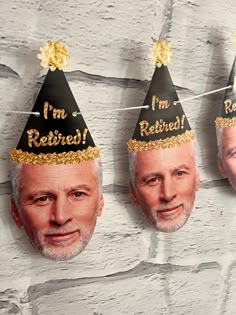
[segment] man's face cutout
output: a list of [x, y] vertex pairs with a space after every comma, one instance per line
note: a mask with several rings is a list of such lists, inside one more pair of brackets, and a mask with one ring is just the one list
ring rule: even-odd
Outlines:
[[23, 165], [19, 172], [19, 210], [13, 198], [12, 200], [12, 215], [18, 227], [23, 226], [33, 246], [39, 250], [45, 257], [55, 260], [67, 260], [77, 255], [85, 248], [92, 236], [96, 223], [97, 216], [101, 215], [102, 210], [104, 203], [102, 193], [98, 181], [98, 173], [97, 166], [95, 161], [89, 161], [78, 164], [56, 165]]
[[195, 193], [199, 188], [199, 175], [195, 163], [193, 148], [192, 142], [175, 147], [164, 149], [148, 151], [138, 151], [135, 158], [134, 167], [135, 183], [130, 182], [130, 194], [132, 199], [136, 205], [141, 207], [148, 221], [160, 231], [165, 232], [172, 232], [177, 230], [183, 226], [190, 217], [194, 203], [195, 197]]
[[219, 134], [218, 133], [219, 140], [218, 138], [219, 145], [218, 162], [218, 166], [221, 173], [223, 177], [228, 178], [229, 182], [236, 191], [236, 126], [231, 126], [233, 127], [225, 127], [218, 130]]

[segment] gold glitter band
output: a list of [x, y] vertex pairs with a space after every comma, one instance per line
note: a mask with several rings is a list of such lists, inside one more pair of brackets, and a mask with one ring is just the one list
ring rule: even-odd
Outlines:
[[96, 147], [91, 147], [89, 146], [88, 148], [81, 151], [73, 152], [74, 151], [59, 153], [49, 153], [45, 154], [41, 153], [39, 154], [24, 152], [21, 150], [14, 149], [10, 151], [11, 160], [15, 161], [19, 163], [28, 164], [74, 164], [96, 159], [99, 155], [100, 150]]
[[228, 118], [217, 117], [215, 121], [215, 123], [216, 127], [221, 128], [225, 127], [229, 127], [236, 126], [236, 117]]
[[194, 139], [194, 132], [191, 130], [187, 130], [182, 134], [175, 136], [170, 137], [163, 139], [152, 141], [147, 141], [149, 142], [143, 141], [138, 141], [134, 139], [129, 140], [128, 143], [128, 150], [133, 151], [145, 151], [157, 149], [161, 149], [168, 148], [181, 145], [191, 141]]

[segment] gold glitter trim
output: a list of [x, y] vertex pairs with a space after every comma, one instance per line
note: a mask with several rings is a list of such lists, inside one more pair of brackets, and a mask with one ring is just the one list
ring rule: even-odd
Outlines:
[[152, 141], [147, 141], [149, 142], [143, 141], [139, 141], [132, 139], [128, 141], [128, 150], [131, 151], [147, 151], [157, 149], [163, 149], [181, 145], [191, 141], [193, 140], [195, 135], [193, 131], [191, 130], [187, 130], [182, 134], [175, 136], [170, 137], [163, 139]]
[[88, 148], [81, 151], [73, 152], [74, 151], [59, 153], [49, 153], [45, 154], [41, 153], [39, 154], [24, 152], [21, 150], [13, 149], [10, 153], [11, 160], [15, 161], [19, 163], [28, 164], [41, 164], [39, 165], [46, 164], [74, 164], [96, 159], [99, 155], [100, 150], [96, 147], [91, 147], [89, 146]]
[[228, 118], [217, 117], [215, 121], [215, 123], [216, 127], [221, 128], [225, 127], [229, 127], [236, 126], [236, 117]]
[[67, 47], [63, 46], [60, 42], [61, 41], [56, 41], [55, 43], [48, 41], [46, 45], [44, 47], [40, 47], [40, 50], [41, 54], [38, 54], [37, 57], [42, 60], [40, 64], [41, 64], [41, 66], [45, 68], [49, 67], [50, 71], [54, 71], [57, 69], [61, 70], [67, 65], [67, 61], [69, 58], [69, 56], [67, 52]]
[[154, 42], [151, 46], [150, 48], [150, 52], [148, 55], [148, 56], [150, 59], [150, 63], [160, 68], [162, 65], [166, 65], [165, 66], [169, 63], [171, 55], [171, 44], [167, 42], [164, 40], [154, 40]]

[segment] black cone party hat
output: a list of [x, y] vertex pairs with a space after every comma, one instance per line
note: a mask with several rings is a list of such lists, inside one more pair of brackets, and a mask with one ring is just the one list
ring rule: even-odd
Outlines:
[[236, 126], [236, 74], [236, 56], [234, 60], [234, 61], [228, 81], [227, 86], [228, 87], [225, 91], [222, 104], [220, 108], [220, 111], [217, 118], [216, 117], [215, 123], [216, 127], [221, 128], [225, 127]]
[[133, 151], [150, 150], [162, 148], [167, 148], [177, 146], [193, 140], [194, 138], [194, 134], [188, 122], [187, 118], [179, 101], [177, 94], [167, 67], [166, 65], [170, 58], [170, 44], [162, 40], [158, 41], [155, 41], [151, 49], [150, 57], [152, 58], [152, 63], [156, 65], [156, 67], [143, 105], [148, 105], [148, 109], [141, 109], [140, 113], [132, 139], [129, 140], [128, 145], [128, 150]]
[[61, 45], [59, 41], [53, 43], [49, 41], [46, 47], [41, 49], [41, 55], [38, 56], [43, 60], [41, 64], [50, 67], [47, 74], [33, 108], [32, 112], [37, 112], [41, 115], [37, 116], [32, 114], [29, 118], [17, 147], [10, 152], [11, 160], [21, 163], [30, 164], [57, 164], [78, 163], [94, 159], [99, 156], [99, 150], [95, 145], [84, 120], [81, 114], [78, 114], [79, 109], [63, 72], [62, 67], [66, 64], [69, 57], [67, 53], [67, 49]]

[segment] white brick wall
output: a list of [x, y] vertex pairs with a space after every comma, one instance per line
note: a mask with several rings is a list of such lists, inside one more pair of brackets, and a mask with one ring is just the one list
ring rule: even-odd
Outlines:
[[100, 147], [103, 164], [105, 205], [102, 216], [98, 221], [94, 235], [87, 248], [77, 257], [67, 262], [53, 262], [42, 257], [32, 249], [23, 231], [16, 228], [10, 216], [10, 195], [8, 151], [17, 144], [26, 120], [25, 116], [0, 114], [0, 250], [1, 254], [0, 283], [0, 314], [49, 315], [118, 315], [122, 314], [169, 315], [194, 315], [203, 314], [211, 315], [236, 314], [235, 308], [236, 218], [235, 193], [218, 172], [216, 162], [216, 142], [214, 122], [222, 97], [221, 93], [183, 103], [183, 107], [192, 127], [196, 132], [196, 143], [201, 182], [201, 188], [197, 194], [192, 217], [182, 229], [172, 234], [157, 233], [147, 225], [140, 211], [133, 206], [128, 195], [128, 169], [126, 143], [132, 135], [139, 112], [112, 112], [113, 109], [142, 105], [153, 70], [148, 63], [147, 55], [152, 36], [157, 38], [162, 35], [172, 42], [173, 56], [169, 68], [180, 99], [225, 86], [233, 60], [235, 52], [231, 44], [231, 34], [235, 29], [236, 1], [191, 0], [125, 1], [72, 0], [68, 1], [9, 0], [1, 3], [0, 17], [0, 110], [31, 110], [45, 73], [41, 70], [36, 56], [39, 47], [49, 39], [59, 39], [68, 45], [71, 58], [69, 67], [65, 71], [72, 90], [96, 144]]

